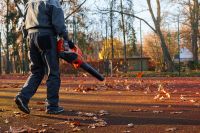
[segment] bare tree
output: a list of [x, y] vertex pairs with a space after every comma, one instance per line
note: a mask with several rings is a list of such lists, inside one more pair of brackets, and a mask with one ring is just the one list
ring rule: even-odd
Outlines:
[[158, 35], [160, 40], [161, 46], [163, 52], [164, 60], [167, 65], [168, 72], [169, 71], [175, 71], [174, 63], [173, 62], [171, 58], [170, 54], [168, 50], [164, 36], [161, 30], [161, 9], [160, 0], [156, 0], [157, 8], [157, 16], [155, 16], [155, 15], [152, 8], [151, 1], [152, 0], [147, 0], [147, 2], [149, 10], [150, 13], [153, 21], [154, 22], [155, 30], [156, 35]]

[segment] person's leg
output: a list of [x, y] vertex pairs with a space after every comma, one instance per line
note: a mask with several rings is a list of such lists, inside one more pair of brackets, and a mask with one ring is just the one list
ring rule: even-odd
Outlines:
[[43, 52], [43, 57], [45, 61], [47, 68], [47, 74], [48, 78], [46, 83], [47, 85], [47, 113], [59, 113], [63, 111], [64, 111], [64, 109], [59, 107], [58, 104], [59, 100], [59, 96], [60, 80], [59, 64], [59, 60], [56, 48], [57, 41], [56, 37], [52, 36], [45, 36], [47, 37], [43, 37], [43, 39], [38, 39], [42, 41], [37, 41], [39, 42], [39, 46], [41, 47], [43, 46], [44, 48], [46, 44], [43, 43], [48, 43], [49, 46]]
[[35, 93], [43, 78], [45, 73], [43, 60], [41, 54], [36, 45], [37, 45], [36, 37], [37, 39], [37, 34], [31, 34], [29, 37], [29, 41], [28, 41], [30, 48], [30, 53], [29, 57], [31, 62], [30, 67], [30, 71], [31, 73], [26, 82], [19, 93], [16, 97], [16, 102], [20, 110], [21, 110], [26, 113], [27, 113], [31, 112], [29, 111], [25, 108], [25, 110], [23, 109], [24, 107], [22, 106], [27, 106], [28, 108], [28, 104], [30, 99]]

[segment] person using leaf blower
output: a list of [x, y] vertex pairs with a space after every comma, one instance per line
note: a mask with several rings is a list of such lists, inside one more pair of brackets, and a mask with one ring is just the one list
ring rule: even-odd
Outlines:
[[69, 41], [65, 24], [64, 14], [62, 9], [58, 0], [29, 0], [25, 6], [24, 25], [25, 37], [27, 34], [27, 40], [30, 50], [30, 75], [22, 88], [15, 98], [15, 102], [20, 110], [28, 114], [30, 113], [30, 108], [29, 110], [28, 104], [31, 98], [36, 92], [46, 72], [47, 72], [47, 79], [46, 83], [47, 87], [46, 112], [48, 114], [57, 114], [63, 112], [64, 108], [60, 107], [58, 103], [59, 103], [60, 74], [59, 69], [59, 59], [57, 49], [57, 38], [58, 36], [64, 39], [64, 44], [65, 48], [75, 48], [74, 44], [70, 41]]
[[[20, 110], [29, 115], [30, 111], [28, 105], [30, 99], [36, 92], [45, 74], [45, 69], [47, 72], [47, 79], [46, 83], [47, 87], [47, 97], [46, 114], [56, 114], [60, 113], [64, 111], [64, 109], [58, 105], [59, 101], [60, 76], [59, 67], [59, 57], [72, 64], [76, 68], [80, 67], [101, 81], [105, 78], [100, 74], [92, 67], [87, 63], [83, 61], [82, 54], [81, 50], [76, 46], [75, 46], [73, 42], [68, 39], [68, 35], [65, 24], [64, 15], [63, 11], [58, 0], [29, 0], [26, 5], [24, 19], [24, 27], [23, 29], [24, 37], [27, 37], [27, 41], [30, 49], [30, 71], [31, 73], [26, 82], [20, 91], [15, 98], [15, 102]], [[61, 38], [57, 43], [57, 37]]]

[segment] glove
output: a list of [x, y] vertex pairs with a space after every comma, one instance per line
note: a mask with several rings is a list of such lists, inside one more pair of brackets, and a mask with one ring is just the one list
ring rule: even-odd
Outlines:
[[64, 47], [64, 51], [69, 51], [70, 49], [68, 41], [64, 40], [63, 47]]
[[75, 44], [70, 40], [68, 40], [68, 44], [70, 49], [74, 49], [75, 48]]

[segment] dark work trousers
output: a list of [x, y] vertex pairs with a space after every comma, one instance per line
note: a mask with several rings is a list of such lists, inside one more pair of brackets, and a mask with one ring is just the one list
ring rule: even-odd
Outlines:
[[47, 109], [52, 109], [58, 107], [59, 97], [60, 80], [59, 63], [58, 55], [56, 49], [57, 39], [56, 41], [56, 36], [43, 33], [35, 32], [37, 33], [30, 33], [28, 36], [28, 41], [27, 39], [30, 49], [30, 69], [31, 73], [19, 94], [21, 96], [24, 101], [28, 103], [31, 97], [36, 93], [37, 89], [41, 82], [45, 74], [45, 70], [46, 70], [48, 78], [46, 82], [47, 88]]

